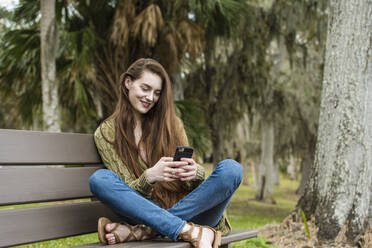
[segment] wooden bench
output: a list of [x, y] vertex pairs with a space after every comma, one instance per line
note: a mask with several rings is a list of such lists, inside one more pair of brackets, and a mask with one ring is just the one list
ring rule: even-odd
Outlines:
[[[89, 189], [88, 180], [91, 174], [98, 169], [103, 167], [101, 160], [97, 153], [92, 134], [55, 133], [0, 129], [0, 206], [7, 206], [19, 204], [38, 203], [47, 202], [49, 206], [35, 206], [19, 209], [12, 208], [0, 209], [0, 247], [5, 247], [96, 232], [97, 228], [97, 221], [100, 216], [106, 216], [118, 222], [119, 218], [111, 210], [94, 198]], [[159, 240], [134, 242], [115, 245], [109, 247], [191, 247], [190, 243]], [[237, 230], [222, 239], [222, 247], [229, 247], [231, 242], [243, 240], [257, 236], [257, 230]], [[84, 247], [101, 247], [99, 243], [81, 246]]]

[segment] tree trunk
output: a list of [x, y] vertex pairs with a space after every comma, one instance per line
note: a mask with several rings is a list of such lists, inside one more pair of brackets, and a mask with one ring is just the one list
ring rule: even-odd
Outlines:
[[257, 190], [258, 190], [260, 181], [260, 176], [259, 174], [260, 166], [259, 162], [255, 159], [254, 158], [253, 163], [251, 168], [252, 170], [252, 187]]
[[172, 80], [172, 86], [173, 96], [175, 101], [184, 100], [184, 91], [182, 83], [182, 79], [180, 73], [176, 73], [178, 74], [173, 75]]
[[314, 153], [309, 151], [310, 152], [306, 153], [301, 163], [301, 176], [300, 185], [296, 192], [297, 194], [302, 195], [304, 194], [306, 186], [310, 178], [312, 165], [314, 161]]
[[372, 226], [372, 183], [371, 181], [370, 188], [370, 197], [369, 212], [369, 218], [368, 216], [369, 220], [369, 225]]
[[343, 1], [331, 0], [326, 49], [322, 99], [320, 115], [317, 150], [310, 180], [304, 195], [299, 201], [299, 205], [308, 216], [315, 214], [316, 224], [319, 228], [318, 236], [319, 240], [332, 240], [336, 238], [343, 238], [343, 234], [340, 230], [346, 231], [346, 238], [351, 241], [364, 232], [367, 223], [371, 201], [371, 194], [370, 190], [372, 174], [372, 63], [371, 55], [372, 47], [372, 2], [367, 0]]
[[269, 120], [262, 120], [262, 124], [261, 131], [262, 135], [261, 148], [261, 159], [259, 171], [259, 179], [258, 190], [256, 194], [256, 199], [273, 203], [275, 203], [273, 198], [275, 178], [274, 179], [275, 174], [274, 161], [273, 163], [274, 153], [274, 126], [273, 121]]
[[223, 130], [221, 130], [218, 123], [214, 123], [213, 126], [215, 127], [211, 130], [214, 130], [211, 135], [212, 137], [212, 141], [213, 153], [212, 158], [213, 156], [213, 163], [215, 167], [219, 161], [220, 162], [222, 159], [223, 155], [223, 151], [222, 134]]
[[243, 177], [242, 184], [245, 185], [249, 185], [248, 174], [249, 170], [249, 166], [247, 161], [246, 163], [244, 163], [242, 164], [243, 170]]
[[275, 163], [273, 164], [274, 172], [274, 184], [275, 186], [279, 186], [280, 185], [279, 178], [280, 176], [279, 165]]
[[60, 118], [58, 106], [58, 83], [56, 77], [56, 69], [57, 41], [57, 29], [55, 13], [55, 0], [40, 0], [41, 12], [41, 24], [40, 28], [41, 50], [41, 76], [42, 80], [43, 122], [45, 130], [56, 132], [60, 132]]
[[287, 172], [288, 176], [291, 180], [296, 180], [297, 178], [297, 171], [295, 159], [293, 155], [294, 154], [290, 154], [289, 160], [289, 164], [287, 168]]
[[249, 183], [248, 178], [249, 164], [251, 163], [250, 160], [248, 160], [246, 153], [246, 149], [244, 147], [240, 150], [241, 152], [241, 162], [240, 162], [243, 168], [243, 177], [242, 184], [244, 185], [248, 185]]

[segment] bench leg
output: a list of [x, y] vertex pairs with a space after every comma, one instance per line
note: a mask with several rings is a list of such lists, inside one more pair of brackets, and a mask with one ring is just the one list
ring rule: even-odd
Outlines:
[[220, 248], [231, 248], [231, 244], [223, 244], [225, 245], [221, 245]]

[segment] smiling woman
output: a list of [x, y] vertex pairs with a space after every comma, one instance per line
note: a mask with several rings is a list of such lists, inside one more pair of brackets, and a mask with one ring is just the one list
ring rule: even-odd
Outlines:
[[128, 69], [120, 78], [119, 87], [120, 96], [114, 113], [99, 126], [94, 135], [97, 148], [107, 169], [98, 170], [90, 178], [89, 182], [92, 193], [121, 216], [125, 224], [113, 223], [108, 219], [103, 217], [99, 219], [98, 224], [99, 240], [104, 244], [113, 244], [127, 241], [148, 239], [160, 234], [175, 240], [180, 238], [191, 243], [196, 247], [217, 247], [221, 242], [221, 234], [227, 234], [231, 231], [231, 227], [226, 217], [225, 209], [233, 194], [240, 184], [242, 176], [242, 167], [234, 160], [225, 160], [219, 163], [209, 177], [204, 181], [204, 168], [198, 164], [191, 158], [181, 158], [181, 161], [174, 161], [171, 156], [175, 151], [177, 146], [188, 146], [188, 140], [181, 120], [176, 116], [169, 77], [163, 66], [153, 59], [139, 59], [131, 65]]
[[135, 111], [135, 114], [142, 115], [140, 114], [145, 114], [156, 104], [159, 99], [161, 92], [162, 85], [162, 81], [160, 77], [156, 74], [148, 71], [144, 71], [141, 77], [133, 82], [129, 76], [125, 80], [125, 86], [129, 92], [129, 100]]

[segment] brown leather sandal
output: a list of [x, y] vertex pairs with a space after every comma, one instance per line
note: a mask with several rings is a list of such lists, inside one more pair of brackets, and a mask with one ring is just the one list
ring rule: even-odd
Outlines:
[[[105, 237], [106, 233], [111, 233], [114, 235], [116, 243], [120, 243], [130, 241], [132, 237], [133, 238], [135, 239], [132, 241], [138, 241], [143, 240], [150, 239], [156, 236], [158, 234], [152, 228], [145, 225], [137, 225], [133, 226], [126, 223], [115, 223], [115, 225], [111, 232], [107, 232], [105, 228], [106, 225], [112, 223], [112, 221], [107, 218], [103, 217], [101, 217], [98, 221], [98, 233], [99, 239], [101, 243], [107, 245], [108, 243]], [[123, 239], [125, 240], [120, 240], [119, 234], [118, 234], [116, 230], [117, 228], [120, 224], [126, 226], [129, 230], [129, 234]]]
[[[124, 240], [120, 240], [119, 235], [114, 229], [110, 232], [115, 236], [116, 242], [117, 243], [121, 243], [129, 241], [138, 241], [150, 239], [156, 236], [158, 234], [152, 228], [142, 224], [133, 226], [130, 225], [125, 223], [122, 223], [122, 225], [124, 225], [128, 228], [130, 232], [128, 235]], [[133, 238], [135, 239], [130, 239]]]
[[[219, 231], [217, 231], [211, 227], [207, 226], [203, 226], [195, 224], [191, 222], [190, 222], [186, 224], [188, 224], [191, 226], [189, 230], [185, 232], [180, 234], [180, 236], [183, 240], [191, 243], [195, 248], [199, 248], [200, 247], [200, 243], [199, 245], [203, 232], [203, 228], [207, 228], [213, 231], [214, 233], [214, 238], [212, 246], [214, 248], [218, 248], [221, 244], [221, 232]], [[199, 230], [198, 234], [196, 238], [192, 238], [192, 234], [194, 230], [194, 228], [199, 228]]]
[[[113, 222], [109, 219], [104, 217], [100, 217], [98, 221], [98, 235], [99, 239], [102, 244], [107, 245], [108, 243], [105, 237], [105, 236], [108, 232], [106, 231], [105, 227], [107, 224], [111, 224]], [[121, 224], [117, 223], [116, 223], [113, 229], [114, 230]]]

